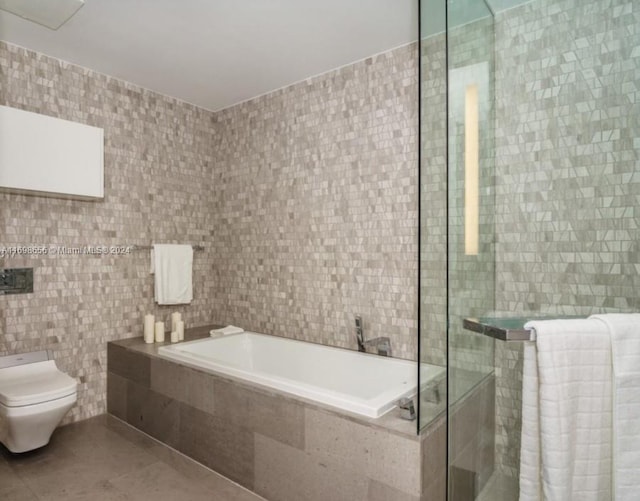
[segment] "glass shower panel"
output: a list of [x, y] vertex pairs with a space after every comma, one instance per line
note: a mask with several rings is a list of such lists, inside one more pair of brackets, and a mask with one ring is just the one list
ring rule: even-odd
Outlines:
[[495, 411], [494, 342], [491, 338], [463, 329], [464, 318], [489, 316], [495, 312], [495, 221], [494, 22], [493, 13], [482, 0], [447, 0], [447, 178], [448, 298], [447, 303], [448, 387], [448, 463], [450, 500], [475, 500], [489, 482], [494, 471]]
[[[420, 361], [424, 364], [430, 364], [445, 367], [447, 358], [446, 332], [447, 270], [447, 225], [446, 218], [447, 196], [446, 129], [446, 69], [445, 0], [421, 0], [420, 5], [420, 195], [420, 247], [419, 264], [420, 274], [419, 333]], [[446, 407], [446, 372], [438, 378], [427, 380], [420, 365], [420, 397], [418, 401], [419, 429], [423, 429], [437, 417], [444, 414]], [[442, 450], [441, 464], [444, 478], [445, 458], [446, 450]]]

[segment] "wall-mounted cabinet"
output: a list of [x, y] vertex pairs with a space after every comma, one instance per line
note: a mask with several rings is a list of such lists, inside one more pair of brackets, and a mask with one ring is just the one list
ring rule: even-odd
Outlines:
[[90, 199], [104, 198], [103, 149], [104, 140], [103, 129], [0, 105], [0, 189], [4, 191], [71, 198]]

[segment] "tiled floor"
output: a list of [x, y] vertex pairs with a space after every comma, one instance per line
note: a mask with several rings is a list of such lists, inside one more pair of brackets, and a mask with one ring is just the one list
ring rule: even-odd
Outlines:
[[60, 428], [54, 434], [49, 445], [36, 451], [14, 456], [0, 444], [0, 500], [7, 501], [60, 500], [122, 501], [137, 500], [168, 501], [257, 501], [263, 499], [207, 469], [110, 416], [105, 415]]

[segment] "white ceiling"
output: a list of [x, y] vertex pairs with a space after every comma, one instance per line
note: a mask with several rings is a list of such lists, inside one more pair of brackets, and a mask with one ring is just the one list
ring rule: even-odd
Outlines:
[[83, 8], [56, 32], [0, 10], [0, 39], [126, 80], [169, 96], [173, 96], [207, 109], [218, 110], [287, 85], [407, 43], [417, 39], [417, 0], [87, 0]]
[[[215, 111], [302, 80], [411, 42], [417, 39], [418, 0], [86, 0], [85, 5], [56, 32], [0, 9], [0, 39], [98, 71]], [[461, 24], [490, 14], [483, 0], [448, 0], [450, 23]], [[422, 0], [423, 36], [443, 31], [445, 23], [444, 0]], [[494, 11], [510, 8], [530, 0], [487, 0]]]

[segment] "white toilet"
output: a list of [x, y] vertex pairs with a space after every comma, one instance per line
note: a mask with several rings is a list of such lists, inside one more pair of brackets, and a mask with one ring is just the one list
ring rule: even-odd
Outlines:
[[47, 445], [51, 435], [64, 416], [75, 403], [77, 399], [77, 384], [75, 380], [59, 370], [46, 350], [18, 355], [0, 357], [0, 442], [12, 452], [17, 453], [29, 451]]

